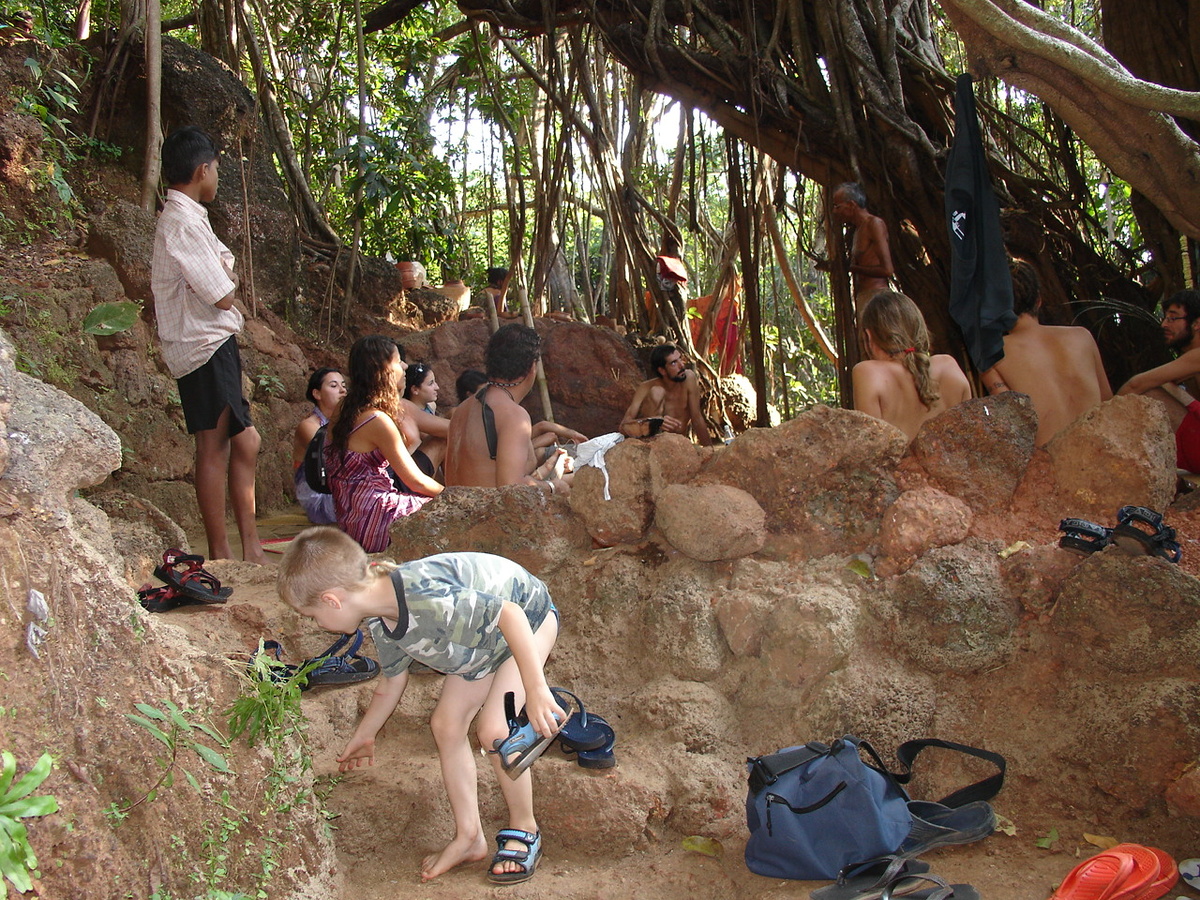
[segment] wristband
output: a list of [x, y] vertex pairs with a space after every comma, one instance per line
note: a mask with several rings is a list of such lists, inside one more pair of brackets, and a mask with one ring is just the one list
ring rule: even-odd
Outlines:
[[545, 483], [549, 486], [551, 495], [556, 494], [556, 487], [553, 481], [549, 479], [545, 479]]

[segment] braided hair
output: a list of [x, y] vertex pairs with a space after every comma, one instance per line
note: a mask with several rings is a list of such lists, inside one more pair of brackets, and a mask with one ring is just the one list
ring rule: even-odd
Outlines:
[[921, 402], [929, 409], [940, 399], [940, 393], [931, 375], [930, 362], [930, 341], [927, 326], [919, 310], [910, 298], [901, 293], [893, 291], [881, 291], [870, 300], [863, 312], [862, 329], [871, 331], [871, 337], [878, 348], [892, 357], [900, 357], [900, 361], [912, 376]]

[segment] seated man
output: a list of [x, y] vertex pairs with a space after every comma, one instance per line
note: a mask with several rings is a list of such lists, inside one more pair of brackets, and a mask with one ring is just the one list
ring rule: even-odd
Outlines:
[[568, 457], [561, 449], [539, 466], [535, 455], [531, 417], [519, 403], [532, 389], [536, 375], [541, 343], [536, 331], [522, 324], [510, 324], [499, 329], [489, 340], [486, 351], [487, 381], [479, 391], [458, 406], [450, 419], [445, 466], [446, 485], [492, 487], [513, 484], [536, 486], [550, 493], [569, 492]]
[[1074, 326], [1046, 326], [1038, 321], [1040, 287], [1036, 271], [1027, 261], [1014, 259], [1010, 263], [1014, 301], [1013, 308], [1018, 321], [1004, 339], [1004, 358], [982, 375], [983, 383], [990, 395], [1010, 390], [1028, 395], [1038, 415], [1037, 446], [1045, 446], [1058, 432], [1103, 401], [1113, 396], [1095, 340], [1086, 328]]
[[1165, 304], [1162, 329], [1168, 348], [1180, 354], [1174, 361], [1135, 376], [1119, 389], [1118, 394], [1143, 394], [1154, 397], [1164, 404], [1175, 436], [1177, 453], [1176, 466], [1190, 472], [1200, 472], [1200, 403], [1178, 384], [1200, 374], [1200, 290], [1186, 290], [1175, 293]]
[[664, 431], [687, 435], [690, 427], [694, 428], [698, 441], [705, 446], [711, 446], [712, 440], [700, 408], [700, 390], [697, 375], [686, 368], [680, 351], [672, 344], [662, 344], [655, 347], [650, 356], [650, 367], [657, 377], [644, 382], [638, 387], [618, 430], [627, 437], [642, 437]]

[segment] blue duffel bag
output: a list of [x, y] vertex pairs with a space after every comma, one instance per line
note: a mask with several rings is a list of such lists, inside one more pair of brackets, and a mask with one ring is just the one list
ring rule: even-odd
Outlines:
[[[749, 869], [758, 874], [782, 879], [823, 880], [836, 878], [843, 867], [894, 851], [908, 835], [912, 821], [906, 793], [868, 743], [849, 735], [828, 745], [815, 742], [747, 760], [751, 780], [746, 812], [750, 835], [744, 858]], [[859, 750], [866, 751], [877, 765], [864, 763]]]

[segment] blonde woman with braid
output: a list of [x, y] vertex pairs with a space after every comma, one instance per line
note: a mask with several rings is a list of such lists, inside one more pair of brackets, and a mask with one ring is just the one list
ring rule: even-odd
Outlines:
[[972, 396], [969, 382], [956, 361], [946, 354], [931, 355], [928, 331], [920, 311], [908, 296], [892, 291], [883, 291], [873, 297], [863, 311], [861, 325], [869, 358], [857, 364], [852, 372], [855, 409], [887, 422], [902, 430], [911, 441], [925, 421]]

